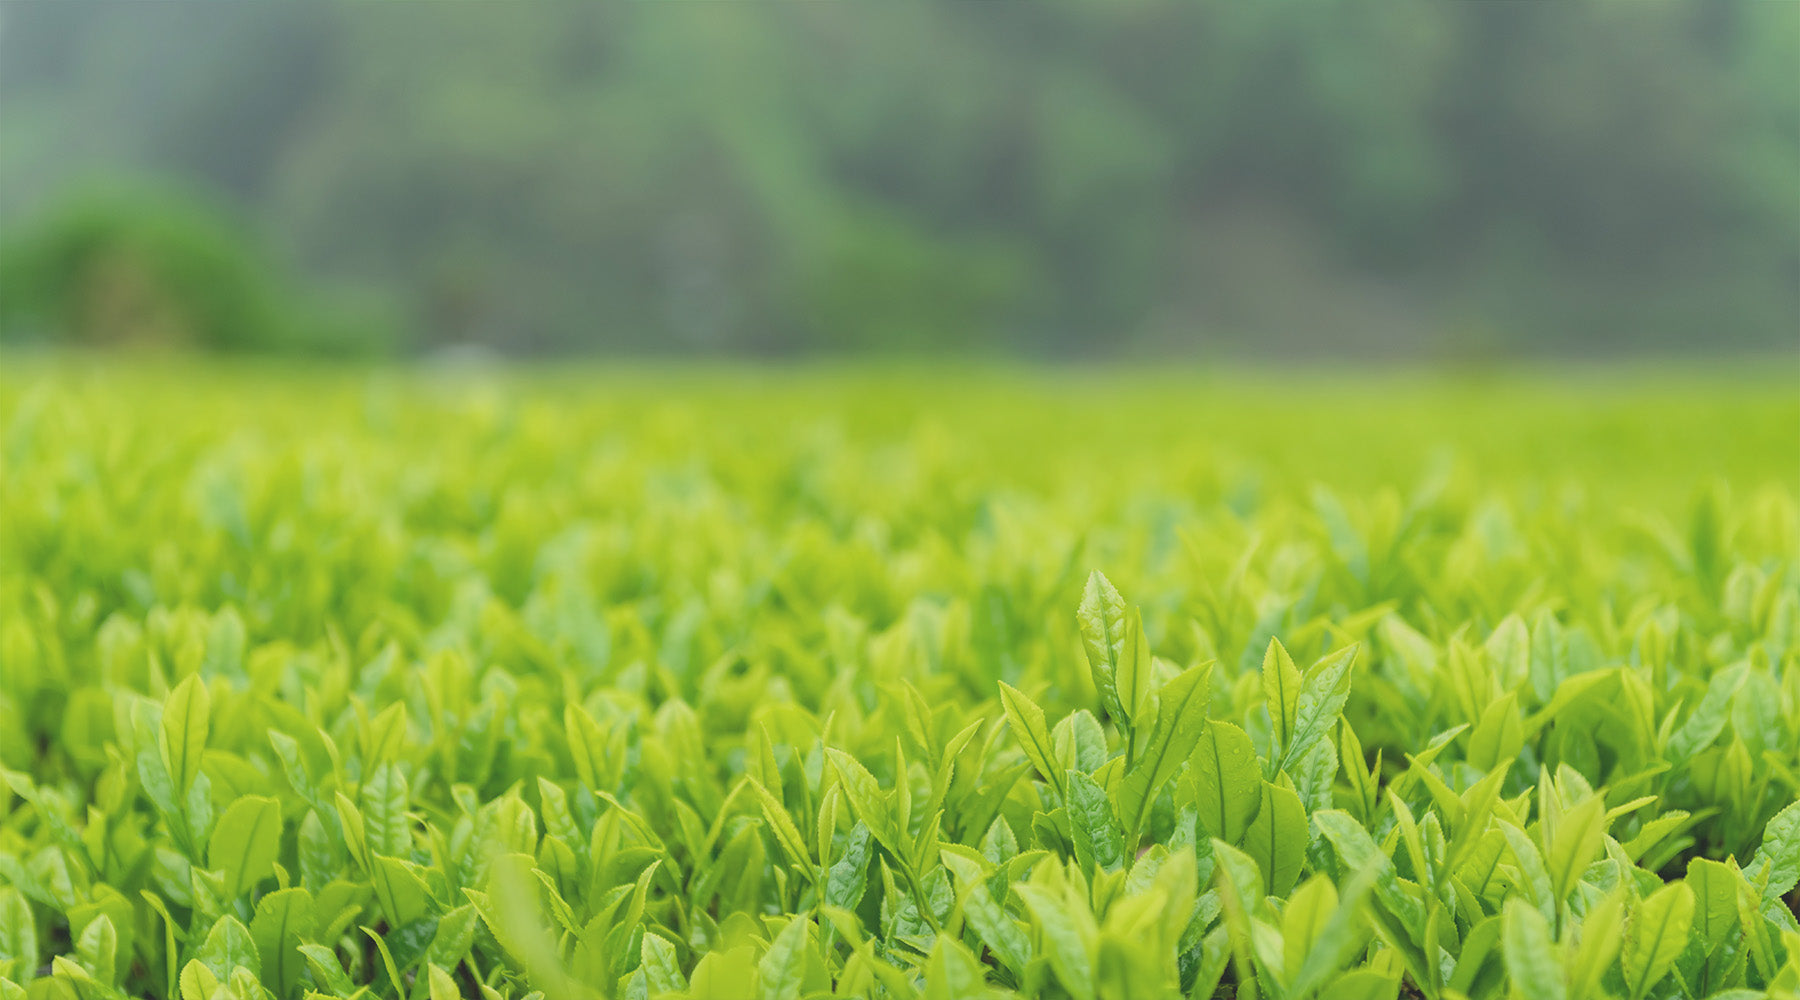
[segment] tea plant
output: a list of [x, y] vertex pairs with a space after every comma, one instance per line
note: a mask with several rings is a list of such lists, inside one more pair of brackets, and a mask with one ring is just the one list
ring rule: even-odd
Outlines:
[[1629, 998], [1800, 996], [1800, 526], [1790, 448], [1800, 408], [1789, 395], [1663, 384], [1585, 401], [1528, 383], [1453, 396], [1353, 388], [1273, 401], [1245, 391], [1198, 403], [1152, 379], [1071, 386], [966, 376], [952, 397], [922, 381], [790, 376], [759, 396], [728, 376], [577, 386], [546, 377], [479, 382], [203, 369], [132, 373], [38, 370], [1, 379], [0, 499], [0, 998], [109, 998], [910, 997]]

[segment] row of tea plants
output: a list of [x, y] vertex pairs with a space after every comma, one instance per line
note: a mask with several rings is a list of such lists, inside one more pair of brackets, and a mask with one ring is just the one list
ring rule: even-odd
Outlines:
[[[766, 396], [677, 381], [593, 400], [568, 384], [116, 371], [0, 380], [0, 767], [0, 998], [770, 998], [1623, 998], [1800, 997], [1800, 506], [1766, 429], [1796, 409], [1721, 398], [1701, 408], [1736, 445], [1666, 456], [1665, 399], [1647, 389], [1555, 429], [1530, 391], [1476, 401], [1371, 393], [1370, 465], [1416, 468], [1406, 491], [1306, 450], [1343, 402], [1295, 400], [1261, 432], [1127, 391], [1096, 400], [977, 380], [991, 405], [942, 411], [919, 385], [798, 380]], [[1467, 433], [1481, 406], [1515, 417], [1510, 437]], [[1438, 434], [1460, 449], [1443, 468], [1421, 459]], [[1738, 462], [1729, 481], [1699, 481], [1713, 459]]]

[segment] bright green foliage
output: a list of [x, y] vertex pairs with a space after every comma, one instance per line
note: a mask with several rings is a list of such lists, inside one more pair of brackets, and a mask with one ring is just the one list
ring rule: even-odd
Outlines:
[[[1469, 388], [1457, 400], [1403, 387], [1355, 395], [1216, 394], [1157, 381], [1025, 386], [999, 379], [926, 383], [778, 376], [781, 392], [752, 397], [731, 380], [602, 385], [242, 372], [235, 386], [202, 371], [0, 379], [0, 764], [0, 1000], [604, 997], [878, 997], [1659, 998], [1800, 996], [1800, 524], [1789, 450], [1800, 413], [1792, 398], [1666, 386], [1570, 403], [1568, 387]], [[1404, 493], [1389, 485], [1441, 442], [1461, 456]]]

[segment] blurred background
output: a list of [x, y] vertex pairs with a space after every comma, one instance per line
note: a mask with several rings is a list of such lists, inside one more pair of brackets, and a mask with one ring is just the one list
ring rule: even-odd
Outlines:
[[0, 6], [0, 335], [9, 347], [70, 344], [353, 355], [880, 356], [1471, 362], [1523, 358], [1792, 356], [1800, 341], [1800, 4], [1735, 0], [1639, 3], [892, 4], [250, 4], [73, 2]]

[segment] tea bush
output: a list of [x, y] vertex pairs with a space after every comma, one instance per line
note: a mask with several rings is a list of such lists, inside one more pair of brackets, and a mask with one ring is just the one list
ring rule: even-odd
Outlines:
[[386, 374], [39, 362], [0, 376], [0, 998], [595, 997], [1526, 998], [1800, 997], [1800, 597], [1794, 392], [1762, 381], [1517, 379], [1443, 386], [1415, 380], [801, 373]]

